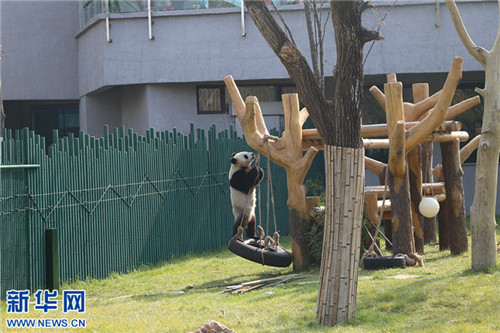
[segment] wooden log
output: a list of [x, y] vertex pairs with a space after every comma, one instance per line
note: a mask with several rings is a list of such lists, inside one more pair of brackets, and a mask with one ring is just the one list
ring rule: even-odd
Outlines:
[[[426, 142], [421, 144], [421, 150], [422, 172], [422, 181], [428, 183], [433, 181], [433, 155], [434, 151], [432, 142]], [[432, 244], [437, 242], [436, 229], [436, 217], [424, 217], [424, 244]]]
[[409, 254], [415, 252], [412, 224], [408, 169], [406, 165], [405, 135], [404, 122], [404, 115], [402, 93], [402, 84], [398, 82], [396, 83], [388, 83], [384, 85], [384, 89], [386, 100], [386, 116], [387, 120], [390, 144], [388, 167], [388, 183], [391, 195], [392, 226], [393, 254]]
[[419, 211], [419, 205], [422, 199], [422, 185], [421, 152], [421, 146], [419, 145], [408, 154], [409, 178], [410, 192], [411, 206], [412, 222], [414, 230], [415, 250], [420, 254], [424, 254], [424, 232], [423, 234], [424, 226], [424, 217]]
[[390, 199], [386, 199], [385, 202], [382, 200], [378, 200], [376, 206], [377, 210], [383, 209], [384, 212], [391, 212], [391, 203]]
[[[430, 195], [445, 194], [445, 189], [444, 182], [437, 183], [422, 183], [422, 193], [425, 195]], [[384, 190], [385, 186], [381, 185], [377, 185], [375, 186], [365, 186], [365, 193], [369, 194], [373, 193], [377, 195], [377, 199], [383, 199]], [[386, 194], [386, 198], [390, 198], [390, 192], [387, 188]]]
[[[440, 206], [440, 209], [437, 216], [438, 227], [438, 231], [439, 249], [441, 251], [448, 250], [450, 243], [448, 227], [448, 223], [449, 219], [447, 216], [448, 210], [447, 208], [448, 200], [443, 200], [439, 202]], [[438, 182], [444, 182], [443, 172], [441, 172], [442, 168], [439, 168], [440, 173], [438, 174], [434, 168], [434, 173]]]
[[410, 193], [408, 171], [405, 160], [404, 145], [404, 129], [401, 122], [398, 122], [395, 128], [392, 137], [388, 166], [389, 168], [389, 185], [391, 193], [391, 204], [393, 235], [393, 254], [409, 254], [415, 252], [414, 238], [413, 236]]
[[425, 118], [417, 125], [408, 130], [406, 137], [406, 150], [410, 151], [420, 143], [436, 128], [444, 121], [449, 108], [457, 86], [462, 76], [462, 67], [463, 59], [460, 57], [455, 57], [443, 88], [443, 90], [436, 105], [426, 118]]
[[[422, 182], [429, 183], [433, 183], [433, 175], [432, 171], [433, 163], [433, 142], [422, 142], [420, 145], [420, 159], [422, 175]], [[436, 232], [436, 217], [432, 217], [430, 218], [422, 216], [423, 220], [423, 224], [424, 244], [434, 243], [437, 241]], [[412, 85], [413, 97], [415, 105], [422, 105], [429, 97], [429, 85], [426, 83], [417, 83]], [[427, 114], [429, 109], [417, 109], [416, 107], [411, 109], [411, 113], [405, 111], [405, 118], [407, 121], [412, 120], [422, 120]], [[456, 128], [451, 130], [461, 130], [461, 125], [460, 128]], [[438, 98], [435, 98], [436, 103]], [[431, 106], [434, 107], [435, 103]], [[439, 96], [435, 94], [434, 96]]]
[[463, 183], [462, 181], [463, 171], [460, 165], [459, 140], [441, 144], [442, 157], [443, 163], [443, 174], [447, 196], [446, 201], [447, 201], [446, 208], [447, 227], [449, 235], [449, 246], [452, 254], [460, 254], [468, 251], [468, 244], [465, 207]]
[[[370, 125], [361, 125], [361, 135], [363, 138], [378, 137], [387, 137], [388, 135], [387, 124], [374, 124]], [[448, 133], [454, 131], [460, 131], [463, 125], [458, 121], [444, 121], [444, 126], [440, 131]], [[302, 132], [302, 138], [305, 140], [322, 140], [322, 139], [317, 129], [303, 129]], [[408, 130], [420, 123], [418, 122], [405, 122], [405, 129]]]
[[363, 148], [366, 149], [385, 149], [389, 148], [389, 139], [363, 139]]
[[[480, 141], [481, 135], [477, 135], [477, 136], [464, 146], [460, 151], [460, 163], [463, 164], [468, 158], [472, 153], [473, 151], [477, 149]], [[437, 179], [438, 178], [442, 175], [442, 164], [438, 164], [434, 169], [433, 172]]]
[[366, 169], [372, 172], [378, 176], [383, 175], [381, 174], [385, 173], [386, 164], [371, 158], [365, 156], [365, 165]]
[[481, 103], [481, 100], [479, 96], [475, 96], [473, 97], [465, 100], [449, 108], [446, 118], [448, 120], [450, 120], [454, 118], [473, 107]]
[[[405, 119], [408, 121], [413, 121], [420, 120], [422, 116], [427, 114], [436, 104], [441, 93], [440, 90], [433, 95], [418, 103], [414, 104], [405, 102], [403, 104]], [[369, 90], [372, 95], [381, 107], [386, 111], [385, 102], [385, 96], [383, 92], [375, 86], [372, 86]]]
[[[367, 227], [368, 231], [363, 230], [364, 237], [362, 237], [364, 249], [369, 249], [372, 243], [372, 239], [375, 235], [376, 229], [377, 224], [378, 226], [378, 220], [379, 210], [376, 208], [378, 207], [377, 196], [375, 193], [365, 193], [364, 202], [364, 211], [366, 218], [372, 223], [367, 223]], [[378, 240], [376, 240], [376, 244], [380, 249], [380, 244]], [[368, 234], [369, 231], [370, 237]]]
[[463, 131], [455, 131], [457, 132], [445, 133], [433, 133], [429, 136], [425, 138], [424, 138], [422, 142], [430, 141], [435, 142], [450, 142], [456, 140], [454, 139], [458, 139], [462, 142], [466, 141], [469, 139], [469, 135], [467, 132]]
[[460, 150], [460, 164], [462, 164], [469, 158], [473, 151], [477, 149], [482, 135], [478, 135], [475, 137], [461, 149]]

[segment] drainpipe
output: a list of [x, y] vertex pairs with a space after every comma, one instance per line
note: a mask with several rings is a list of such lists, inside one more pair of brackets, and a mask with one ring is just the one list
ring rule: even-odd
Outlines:
[[436, 27], [440, 27], [440, 5], [439, 0], [436, 0], [436, 14], [437, 16]]
[[152, 30], [152, 26], [153, 22], [152, 19], [151, 4], [151, 0], [147, 0], [148, 16], [148, 20], [149, 38], [150, 40], [154, 40], [154, 38]]
[[241, 9], [241, 22], [242, 36], [245, 37], [246, 37], [245, 21], [244, 10], [245, 10], [244, 1], [242, 0], [241, 1], [240, 5]]
[[109, 11], [109, 0], [105, 0], [104, 2], [105, 10], [105, 15], [106, 33], [106, 39], [108, 43], [111, 43], [112, 41], [110, 37], [110, 30]]

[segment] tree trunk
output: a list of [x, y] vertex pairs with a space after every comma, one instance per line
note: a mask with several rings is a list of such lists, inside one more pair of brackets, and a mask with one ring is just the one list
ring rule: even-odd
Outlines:
[[[422, 154], [421, 158], [422, 162], [422, 181], [425, 183], [433, 183], [433, 172], [432, 174], [433, 166], [433, 142], [427, 143], [421, 143], [421, 150]], [[437, 242], [436, 233], [436, 217], [428, 218], [424, 216], [424, 244], [431, 244]]]
[[470, 213], [470, 221], [472, 237], [471, 255], [472, 269], [483, 270], [487, 268], [495, 268], [497, 259], [496, 246], [496, 229], [495, 210], [497, 198], [497, 188], [498, 166], [500, 147], [500, 105], [500, 83], [497, 78], [500, 77], [500, 42], [497, 37], [492, 55], [487, 60], [485, 70], [485, 88], [481, 92], [484, 99], [484, 111], [482, 125], [482, 133], [479, 145], [477, 157], [474, 198]]
[[[364, 164], [363, 153], [352, 153], [362, 149], [362, 141], [360, 136], [362, 95], [363, 91], [363, 47], [366, 42], [382, 38], [377, 32], [365, 29], [361, 25], [361, 14], [370, 6], [363, 1], [330, 1], [337, 53], [337, 64], [334, 73], [334, 81], [333, 102], [327, 102], [305, 58], [289, 40], [268, 11], [264, 1], [255, 1], [245, 0], [245, 4], [252, 19], [264, 38], [286, 68], [290, 76], [296, 84], [299, 95], [321, 136], [326, 147], [335, 146], [335, 155], [344, 158], [339, 164], [345, 165], [345, 171], [352, 170], [357, 178], [353, 180], [347, 179], [340, 179], [327, 183], [327, 192], [333, 195], [327, 202], [327, 215], [325, 219], [325, 236], [324, 243], [330, 243], [334, 245], [329, 251], [323, 253], [322, 270], [325, 274], [320, 279], [320, 293], [318, 298], [317, 321], [325, 325], [332, 325], [350, 318], [354, 315], [355, 307], [359, 251], [360, 229], [357, 222], [362, 219], [363, 200], [364, 166], [358, 174], [354, 171]], [[335, 283], [331, 285], [330, 280], [322, 281], [329, 275], [331, 268], [338, 262], [342, 263], [340, 276], [335, 275]], [[354, 237], [352, 241], [345, 239], [340, 248], [333, 248], [338, 245], [331, 237], [350, 237]], [[351, 211], [342, 212], [334, 210], [339, 207], [350, 207]], [[330, 234], [338, 226], [342, 226], [342, 233]], [[327, 169], [327, 177], [339, 170]], [[338, 195], [346, 189], [350, 190], [345, 197]], [[332, 306], [337, 310], [332, 313]]]
[[409, 169], [406, 162], [404, 112], [403, 107], [402, 86], [401, 82], [395, 82], [395, 78], [388, 83], [384, 85], [384, 89], [386, 100], [386, 114], [390, 146], [389, 150], [388, 173], [388, 182], [391, 198], [393, 254], [410, 254], [415, 252], [412, 221], [409, 176]]
[[390, 220], [383, 220], [384, 226], [384, 232], [385, 236], [389, 242], [386, 242], [386, 250], [391, 251], [393, 250], [392, 244], [393, 240], [392, 233], [392, 221]]
[[[420, 161], [421, 175], [422, 177], [421, 182], [426, 183], [432, 183], [433, 181], [432, 167], [433, 157], [433, 143], [431, 142], [420, 143]], [[436, 217], [429, 218], [425, 217], [420, 214], [418, 209], [416, 209], [419, 221], [423, 226], [423, 234], [424, 244], [435, 243], [436, 241]], [[426, 100], [429, 96], [429, 85], [426, 83], [417, 83], [412, 85], [414, 104], [417, 104]], [[413, 109], [411, 113], [411, 118], [406, 117], [406, 121], [410, 120], [415, 121], [421, 120], [421, 118], [425, 117], [426, 113], [420, 114]], [[420, 241], [419, 237], [416, 237], [416, 250], [420, 253]], [[412, 200], [418, 207], [419, 201], [414, 201], [412, 196]], [[410, 183], [412, 182], [412, 178], [410, 178]]]
[[325, 145], [325, 156], [327, 163], [327, 190], [326, 195], [327, 207], [323, 245], [319, 291], [317, 305], [317, 322], [322, 325], [332, 325], [349, 320], [354, 317], [355, 311], [361, 236], [364, 178], [364, 149], [357, 149]]
[[[438, 225], [439, 247], [440, 251], [448, 250], [450, 246], [450, 240], [449, 235], [450, 235], [448, 223], [449, 219], [448, 215], [447, 215], [449, 211], [447, 207], [448, 202], [449, 201], [445, 200], [439, 203], [440, 207], [437, 217]], [[442, 167], [440, 175], [436, 175], [437, 182], [444, 182], [444, 176], [442, 172]]]
[[500, 84], [498, 80], [500, 73], [500, 27], [493, 48], [489, 52], [473, 42], [466, 30], [454, 0], [445, 0], [457, 32], [467, 50], [483, 67], [485, 71], [485, 88], [479, 91], [484, 99], [484, 111], [482, 125], [482, 132], [478, 152], [476, 170], [474, 199], [471, 209], [471, 219], [470, 219], [472, 238], [471, 265], [473, 269], [480, 270], [496, 267], [497, 256], [496, 251], [496, 231], [495, 210], [497, 195], [498, 162], [500, 150], [500, 124], [498, 120], [500, 116]]
[[[404, 254], [410, 254], [415, 252], [414, 237], [413, 238], [410, 190], [408, 168], [405, 161], [404, 148], [404, 134], [404, 130], [403, 126], [397, 126], [394, 130], [392, 137], [391, 150], [389, 160], [389, 185], [391, 198], [393, 251], [393, 255]], [[402, 121], [398, 123], [402, 125]]]
[[460, 155], [459, 139], [454, 141], [441, 144], [443, 165], [442, 169], [443, 173], [446, 192], [446, 214], [449, 237], [449, 247], [452, 254], [460, 254], [468, 251], [468, 244], [466, 220], [463, 183], [462, 181], [463, 171], [460, 162]]
[[414, 230], [415, 250], [420, 254], [424, 254], [424, 241], [423, 224], [424, 220], [419, 211], [419, 205], [422, 199], [422, 180], [421, 157], [421, 148], [420, 145], [412, 151], [408, 153], [409, 177], [410, 194], [411, 204], [412, 223]]

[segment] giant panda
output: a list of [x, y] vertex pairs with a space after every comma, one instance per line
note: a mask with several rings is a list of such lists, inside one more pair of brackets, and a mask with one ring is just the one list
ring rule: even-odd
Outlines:
[[[252, 167], [250, 165], [255, 158], [254, 152], [240, 152], [238, 153], [233, 153], [231, 159], [231, 167], [229, 172], [230, 190], [232, 208], [235, 220], [233, 227], [233, 236], [236, 234], [240, 225], [248, 230], [246, 231], [247, 238], [255, 238], [255, 228], [256, 224], [255, 211], [256, 201], [255, 188], [264, 177], [264, 173], [262, 168], [256, 166]], [[245, 217], [245, 221], [242, 221], [243, 216], [246, 209], [248, 209], [248, 213]]]

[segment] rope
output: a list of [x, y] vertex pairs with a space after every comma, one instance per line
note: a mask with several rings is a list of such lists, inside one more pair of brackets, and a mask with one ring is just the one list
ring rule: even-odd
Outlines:
[[395, 256], [398, 257], [404, 257], [405, 259], [406, 266], [415, 266], [424, 267], [424, 262], [422, 257], [417, 253], [411, 253], [407, 255], [405, 254], [399, 254]]
[[[368, 250], [366, 250], [360, 262], [361, 269], [362, 268], [364, 268], [364, 259], [368, 257], [373, 257], [373, 253], [375, 253], [375, 257], [377, 256], [375, 252], [373, 251], [379, 231], [381, 224], [384, 208], [387, 194], [388, 184], [388, 167], [387, 165], [385, 172], [384, 190], [383, 195], [382, 205], [381, 205], [377, 219], [377, 224], [375, 233], [372, 239], [372, 242]], [[369, 231], [368, 234], [370, 234]]]
[[267, 153], [268, 157], [267, 160], [268, 178], [267, 187], [268, 185], [267, 202], [267, 216], [266, 235], [269, 230], [269, 197], [271, 197], [271, 202], [273, 211], [274, 231], [277, 232], [277, 226], [275, 208], [274, 196], [272, 182], [271, 163], [270, 165], [271, 157], [269, 141], [276, 141], [280, 138], [267, 134], [260, 140], [259, 145], [266, 144]]
[[[383, 212], [385, 204], [387, 188], [388, 188], [388, 167], [386, 167], [384, 189], [382, 205], [379, 211], [379, 214], [377, 220], [377, 224], [375, 233], [373, 237], [368, 233], [372, 239], [372, 242], [368, 250], [364, 253], [360, 264], [361, 268], [364, 268], [364, 258], [375, 258], [379, 255], [373, 250], [376, 245], [376, 239], [378, 235], [382, 219]], [[412, 253], [408, 254], [398, 254], [394, 257], [404, 257], [406, 266], [415, 266], [424, 267], [424, 262], [422, 257], [417, 253]]]

